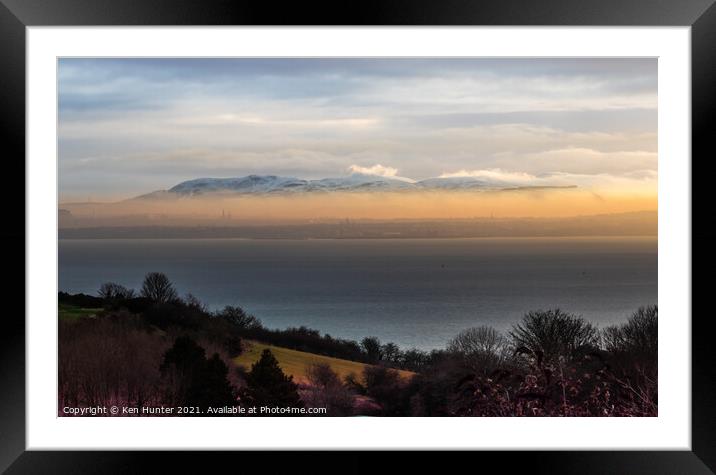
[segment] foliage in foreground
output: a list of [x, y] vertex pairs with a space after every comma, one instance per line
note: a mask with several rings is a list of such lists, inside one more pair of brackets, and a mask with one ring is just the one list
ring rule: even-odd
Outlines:
[[[266, 330], [258, 319], [233, 306], [211, 314], [195, 297], [179, 298], [166, 276], [151, 274], [139, 297], [131, 290], [115, 284], [103, 284], [98, 296], [60, 294], [64, 313], [75, 306], [105, 310], [60, 322], [59, 406], [128, 405], [133, 407], [190, 405], [199, 407], [253, 405], [328, 408], [328, 415], [441, 416], [656, 416], [658, 407], [657, 386], [658, 308], [654, 306], [639, 308], [625, 323], [600, 330], [578, 316], [556, 309], [528, 312], [506, 335], [486, 326], [461, 331], [442, 351], [403, 350], [391, 343], [383, 344], [375, 337], [366, 337], [360, 343], [333, 338], [303, 327], [284, 330]], [[310, 352], [368, 363], [361, 375], [350, 374], [342, 380], [330, 365], [314, 365], [307, 373], [307, 381], [299, 385], [283, 372], [273, 354], [267, 349], [248, 372], [233, 364], [247, 338]], [[411, 378], [401, 377], [395, 368], [409, 368], [419, 373]]]

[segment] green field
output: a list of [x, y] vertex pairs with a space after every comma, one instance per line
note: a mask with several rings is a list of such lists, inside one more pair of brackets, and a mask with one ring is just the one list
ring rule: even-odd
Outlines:
[[74, 322], [80, 318], [87, 317], [92, 317], [103, 310], [102, 308], [83, 308], [65, 304], [60, 303], [58, 307], [59, 319], [63, 321], [70, 322]]
[[[328, 364], [342, 379], [352, 373], [361, 379], [365, 367], [370, 365], [362, 363], [305, 352], [294, 350], [253, 341], [244, 341], [244, 349], [241, 355], [234, 359], [235, 363], [249, 370], [252, 364], [259, 359], [263, 349], [269, 349], [277, 359], [281, 368], [287, 375], [292, 375], [295, 382], [307, 382], [306, 371], [311, 365], [321, 363]], [[408, 371], [398, 370], [402, 377], [408, 378], [415, 374]]]

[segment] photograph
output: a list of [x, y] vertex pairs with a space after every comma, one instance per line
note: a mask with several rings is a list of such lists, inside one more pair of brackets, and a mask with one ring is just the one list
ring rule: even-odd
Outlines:
[[61, 57], [57, 57], [57, 316], [57, 345], [57, 417], [658, 417], [658, 68], [658, 57], [368, 57]]

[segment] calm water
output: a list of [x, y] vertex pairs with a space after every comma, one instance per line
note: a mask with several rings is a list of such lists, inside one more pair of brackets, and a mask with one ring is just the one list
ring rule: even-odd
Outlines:
[[636, 307], [657, 302], [657, 238], [477, 238], [436, 240], [310, 240], [300, 241], [217, 239], [205, 240], [63, 240], [59, 241], [59, 286], [62, 291], [94, 294], [102, 282], [111, 281], [138, 289], [145, 273], [152, 271], [166, 272], [181, 294], [191, 292], [214, 309], [227, 305], [240, 305], [261, 319], [266, 326], [279, 328], [304, 325], [335, 336], [356, 339], [371, 335], [397, 343], [402, 347], [439, 348], [463, 328], [487, 324], [505, 331], [527, 311], [557, 307], [580, 314], [601, 326], [625, 320]]

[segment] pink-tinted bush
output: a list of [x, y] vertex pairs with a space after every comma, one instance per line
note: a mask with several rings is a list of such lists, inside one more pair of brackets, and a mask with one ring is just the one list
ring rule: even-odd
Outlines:
[[59, 322], [59, 365], [58, 379], [60, 407], [67, 406], [80, 407], [100, 405], [119, 405], [137, 407], [159, 403], [159, 389], [160, 383], [159, 364], [168, 344], [162, 337], [143, 328], [132, 315], [122, 313], [103, 317], [81, 319], [75, 323]]

